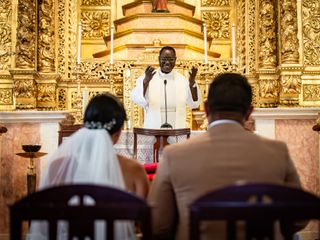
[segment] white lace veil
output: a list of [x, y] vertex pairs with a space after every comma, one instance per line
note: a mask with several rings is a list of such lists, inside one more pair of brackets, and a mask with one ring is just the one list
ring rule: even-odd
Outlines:
[[[57, 150], [49, 159], [48, 169], [42, 179], [40, 185], [40, 189], [43, 189], [52, 186], [67, 184], [77, 184], [75, 183], [109, 185], [124, 190], [125, 186], [123, 177], [117, 156], [109, 133], [104, 129], [92, 129], [82, 128], [71, 136], [64, 140]], [[126, 223], [117, 223], [115, 231], [116, 239], [132, 239], [133, 235], [133, 225]], [[46, 227], [43, 222], [32, 222], [29, 239], [47, 239], [40, 236], [47, 232]], [[59, 239], [65, 239], [63, 235], [63, 225], [59, 231]], [[103, 237], [98, 237], [95, 239], [100, 239]]]
[[123, 177], [113, 144], [110, 136], [105, 129], [92, 129], [82, 128], [70, 137], [64, 140], [62, 144], [49, 160], [49, 165], [48, 170], [40, 185], [40, 189], [53, 185], [73, 183], [105, 184], [123, 189], [125, 189]]

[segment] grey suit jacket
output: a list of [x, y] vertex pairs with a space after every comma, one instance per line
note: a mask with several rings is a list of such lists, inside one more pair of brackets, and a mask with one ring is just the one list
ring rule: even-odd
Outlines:
[[[175, 239], [184, 240], [188, 239], [188, 223], [189, 218], [188, 213], [188, 207], [195, 200], [206, 193], [215, 189], [241, 181], [286, 184], [294, 186], [300, 186], [298, 174], [290, 157], [285, 143], [278, 141], [266, 139], [246, 130], [239, 124], [228, 123], [215, 126], [209, 129], [206, 133], [193, 137], [189, 140], [177, 144], [171, 145], [165, 148], [157, 170], [157, 174], [152, 185], [148, 200], [153, 208], [153, 230], [157, 239]], [[223, 225], [213, 227], [213, 224], [202, 226], [202, 239], [224, 239], [224, 232]]]

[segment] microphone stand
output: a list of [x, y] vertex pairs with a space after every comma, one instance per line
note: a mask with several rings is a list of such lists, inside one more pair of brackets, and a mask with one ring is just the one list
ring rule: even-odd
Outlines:
[[171, 128], [171, 129], [173, 128], [172, 125], [170, 125], [167, 121], [167, 96], [166, 87], [167, 81], [165, 78], [164, 82], [164, 86], [165, 100], [165, 123], [161, 125], [160, 129], [161, 128]]

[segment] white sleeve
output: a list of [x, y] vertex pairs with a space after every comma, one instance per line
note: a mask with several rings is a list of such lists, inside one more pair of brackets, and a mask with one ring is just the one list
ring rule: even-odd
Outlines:
[[131, 95], [131, 99], [134, 103], [139, 105], [140, 106], [144, 108], [149, 105], [148, 104], [148, 103], [144, 96], [143, 91], [143, 83], [144, 75], [138, 78], [136, 82], [136, 87], [132, 90]]
[[187, 79], [186, 84], [187, 97], [186, 102], [189, 107], [193, 109], [194, 108], [198, 108], [200, 106], [201, 100], [201, 93], [197, 84], [196, 84], [198, 100], [197, 101], [193, 101], [192, 94], [189, 86], [189, 82]]

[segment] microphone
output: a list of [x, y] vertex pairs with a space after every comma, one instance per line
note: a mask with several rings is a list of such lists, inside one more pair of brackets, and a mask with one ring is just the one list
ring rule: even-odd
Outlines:
[[166, 89], [167, 81], [165, 78], [164, 82], [164, 86], [165, 102], [165, 122], [166, 123], [162, 124], [160, 128], [171, 128], [171, 129], [173, 128], [172, 125], [170, 125], [167, 121], [167, 94]]

